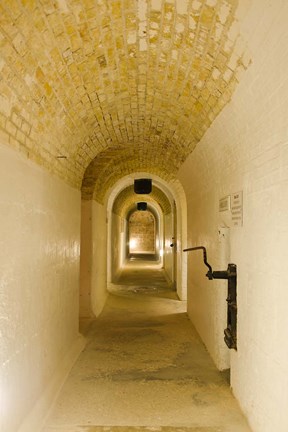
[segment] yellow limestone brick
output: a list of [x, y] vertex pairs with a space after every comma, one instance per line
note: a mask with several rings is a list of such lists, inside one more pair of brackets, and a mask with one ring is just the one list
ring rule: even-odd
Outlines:
[[[86, 196], [92, 196], [101, 201], [109, 187], [123, 175], [144, 170], [158, 175], [167, 180], [175, 178], [179, 167], [201, 138], [216, 116], [230, 99], [240, 77], [249, 65], [251, 60], [240, 34], [236, 18], [238, 1], [214, 0], [97, 0], [88, 0], [68, 2], [41, 2], [34, 0], [4, 1], [0, 6], [0, 42], [1, 50], [0, 69], [3, 78], [0, 82], [0, 103], [1, 126], [11, 136], [10, 143], [33, 159], [78, 188], [83, 184]], [[56, 157], [64, 152], [68, 159], [59, 161]], [[21, 113], [22, 117], [17, 118], [16, 113]]]

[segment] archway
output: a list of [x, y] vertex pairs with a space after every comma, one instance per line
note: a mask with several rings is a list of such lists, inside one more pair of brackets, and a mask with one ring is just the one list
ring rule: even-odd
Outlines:
[[[125, 194], [125, 190], [132, 186], [135, 178], [151, 178], [153, 183], [166, 198], [168, 208], [175, 209], [174, 216], [172, 211], [165, 213], [155, 199], [153, 206], [159, 217], [159, 255], [163, 254], [163, 264], [171, 270], [171, 277], [175, 283], [178, 296], [182, 301], [187, 299], [187, 265], [186, 256], [182, 254], [182, 250], [187, 244], [186, 234], [187, 232], [186, 199], [184, 191], [180, 182], [176, 180], [169, 183], [154, 174], [143, 172], [126, 175], [107, 191], [103, 204], [91, 199], [82, 199], [81, 265], [80, 276], [80, 317], [98, 316], [102, 310], [107, 298], [107, 288], [112, 281], [112, 267], [119, 266], [126, 256], [127, 212], [133, 207], [132, 202], [124, 208], [118, 205], [113, 209], [117, 196], [121, 193]], [[118, 233], [123, 238], [121, 243], [118, 239]], [[174, 233], [174, 222], [176, 218], [177, 222]], [[166, 232], [162, 232], [164, 225], [166, 226]], [[177, 259], [177, 267], [172, 263]], [[175, 247], [171, 248], [170, 243], [174, 243]], [[123, 198], [122, 202], [126, 202]]]
[[[120, 180], [111, 188], [107, 192], [105, 200], [107, 204], [108, 226], [108, 246], [114, 241], [115, 233], [112, 229], [112, 209], [118, 196], [133, 183], [135, 178], [151, 178], [153, 183], [166, 197], [170, 211], [167, 212], [165, 225], [167, 229], [169, 223], [169, 230], [166, 229], [166, 241], [161, 244], [161, 240], [164, 239], [164, 235], [159, 237], [159, 252], [163, 257], [163, 261], [171, 260], [171, 271], [174, 272], [173, 277], [175, 281], [178, 297], [182, 300], [187, 300], [187, 256], [181, 252], [187, 245], [187, 206], [185, 193], [181, 184], [177, 179], [172, 182], [168, 182], [164, 180], [157, 175], [145, 172], [140, 172], [125, 176]], [[113, 248], [108, 248], [108, 265], [107, 275], [108, 285], [112, 280], [111, 267], [109, 264], [112, 260]], [[164, 222], [161, 218], [161, 208], [156, 208], [160, 218], [160, 230], [163, 229]], [[122, 230], [124, 233], [126, 223], [124, 218], [122, 225]], [[169, 246], [173, 243], [173, 249]], [[175, 267], [172, 262], [176, 262]]]

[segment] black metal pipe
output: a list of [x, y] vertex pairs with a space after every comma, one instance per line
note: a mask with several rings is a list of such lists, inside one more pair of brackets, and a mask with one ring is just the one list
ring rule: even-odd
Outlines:
[[206, 248], [202, 246], [197, 247], [189, 248], [182, 250], [185, 252], [199, 250], [203, 250], [203, 257], [204, 263], [208, 268], [209, 270], [206, 275], [210, 280], [217, 279], [224, 279], [228, 280], [228, 286], [227, 309], [227, 327], [224, 332], [225, 337], [224, 338], [226, 345], [231, 349], [237, 350], [237, 268], [235, 264], [228, 264], [228, 269], [225, 271], [213, 271], [211, 266], [207, 261], [207, 255]]
[[229, 276], [227, 270], [225, 271], [213, 271], [212, 276], [213, 274], [213, 279], [228, 279]]
[[197, 250], [203, 250], [203, 257], [204, 263], [208, 268], [209, 270], [206, 276], [210, 279], [212, 279], [212, 268], [208, 262], [207, 261], [207, 252], [205, 247], [203, 246], [197, 246], [199, 247], [195, 247], [184, 249], [183, 252], [185, 252]]

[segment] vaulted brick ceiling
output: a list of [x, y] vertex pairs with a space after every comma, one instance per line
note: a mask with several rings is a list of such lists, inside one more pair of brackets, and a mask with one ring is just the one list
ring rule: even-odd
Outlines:
[[0, 3], [0, 129], [3, 140], [77, 187], [93, 193], [95, 187], [102, 199], [106, 190], [124, 175], [138, 171], [151, 172], [169, 181], [175, 177], [180, 166], [221, 110], [230, 99], [242, 71], [249, 65], [249, 59], [239, 33], [236, 15], [238, 0], [9, 0]]

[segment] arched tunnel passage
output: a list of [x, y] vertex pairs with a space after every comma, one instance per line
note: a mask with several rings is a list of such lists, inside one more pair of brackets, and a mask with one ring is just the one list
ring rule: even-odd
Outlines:
[[[280, 0], [103, 0], [1, 1], [0, 121], [1, 249], [1, 348], [0, 429], [11, 432], [20, 430], [36, 431], [35, 419], [43, 419], [82, 346], [78, 330], [80, 216], [80, 187], [86, 170], [86, 192], [92, 196], [83, 203], [83, 235], [90, 239], [81, 245], [81, 286], [91, 285], [81, 293], [81, 311], [98, 317], [107, 297], [109, 258], [111, 208], [107, 212], [107, 198], [116, 192], [116, 183], [125, 176], [142, 171], [159, 176], [171, 186], [177, 178], [186, 192], [188, 213], [187, 246], [205, 245], [214, 268], [226, 268], [228, 258], [239, 270], [238, 353], [228, 353], [223, 342], [223, 323], [226, 318], [226, 292], [220, 281], [206, 283], [199, 257], [189, 255], [188, 294], [188, 314], [219, 369], [231, 362], [231, 386], [255, 432], [288, 431], [288, 375], [287, 344], [280, 342], [287, 339], [287, 273], [283, 264], [287, 259], [287, 113], [288, 106], [287, 67], [288, 3]], [[219, 211], [219, 200], [243, 192], [243, 224], [229, 226], [229, 204], [224, 218]], [[177, 290], [184, 294], [185, 273], [177, 237]], [[193, 394], [200, 410], [208, 402]], [[231, 230], [226, 238], [219, 234], [219, 229]], [[125, 403], [125, 392], [116, 396]], [[170, 411], [180, 408], [176, 401]], [[136, 337], [145, 336], [146, 327]], [[182, 209], [176, 204], [177, 218]]]
[[[148, 261], [153, 265], [162, 268], [168, 281], [171, 286], [176, 287], [176, 283], [173, 262], [176, 257], [170, 245], [171, 239], [174, 235], [174, 225], [170, 223], [175, 217], [171, 212], [175, 209], [171, 204], [169, 197], [154, 184], [151, 194], [145, 194], [139, 195], [135, 194], [131, 185], [123, 189], [116, 197], [112, 207], [111, 216], [111, 261], [110, 259], [111, 281], [118, 280], [119, 273], [128, 262], [137, 260], [139, 266]], [[145, 203], [145, 211], [138, 209], [139, 203]], [[169, 244], [169, 247], [164, 247]]]
[[[135, 178], [148, 177], [152, 179], [153, 183], [152, 193], [146, 196], [141, 195], [141, 201], [146, 200], [149, 210], [153, 212], [156, 223], [156, 259], [155, 264], [163, 266], [164, 271], [171, 285], [176, 288], [178, 297], [182, 300], [186, 300], [186, 257], [182, 256], [181, 250], [186, 244], [186, 202], [184, 192], [179, 182], [168, 183], [154, 174], [141, 172], [125, 176], [107, 191], [103, 204], [98, 202], [91, 198], [94, 194], [90, 195], [89, 200], [85, 194], [82, 200], [81, 239], [80, 286], [80, 318], [87, 318], [100, 315], [107, 298], [108, 292], [107, 288], [115, 279], [127, 256], [127, 235], [128, 231], [127, 216], [135, 208], [139, 198], [133, 191], [133, 183]], [[172, 241], [176, 246], [171, 248]]]
[[[86, 406], [85, 412], [90, 424], [109, 424], [116, 427], [120, 424], [131, 424], [138, 428], [149, 423], [155, 427], [165, 424], [175, 426], [181, 420], [181, 426], [190, 426], [192, 414], [195, 424], [203, 426], [203, 413], [199, 407], [203, 406], [210, 416], [209, 425], [218, 424], [224, 417], [220, 394], [222, 392], [228, 405], [233, 407], [234, 399], [226, 397], [230, 387], [225, 378], [213, 364], [186, 314], [186, 302], [180, 300], [176, 290], [181, 283], [185, 266], [179, 259], [186, 237], [185, 203], [180, 186], [168, 185], [160, 179], [155, 179], [154, 190], [150, 196], [135, 196], [133, 189], [133, 177], [129, 176], [109, 191], [103, 205], [93, 200], [83, 200], [83, 222], [85, 218], [85, 209], [90, 208], [85, 221], [90, 221], [91, 229], [87, 236], [90, 240], [91, 268], [92, 278], [90, 282], [91, 311], [98, 319], [93, 319], [87, 335], [89, 342], [85, 355], [81, 356], [76, 365], [76, 374], [82, 369], [82, 388], [78, 395], [73, 392], [69, 402], [65, 395], [72, 381], [67, 382], [53, 414], [61, 426], [71, 403], [77, 408], [69, 418], [70, 424], [86, 424], [82, 414], [83, 400]], [[107, 272], [100, 279], [99, 274], [103, 269], [99, 251], [101, 246], [105, 254]], [[245, 420], [238, 417], [236, 421], [239, 432], [250, 432]], [[138, 211], [137, 204], [140, 200], [147, 203], [147, 211]], [[96, 400], [102, 411], [96, 414], [92, 407]], [[197, 387], [196, 393], [194, 387], [200, 376], [202, 380], [201, 389]], [[231, 416], [225, 419], [230, 426], [236, 420]], [[181, 419], [174, 415], [175, 403], [177, 411], [181, 412]], [[123, 406], [124, 399], [129, 406], [128, 413]], [[105, 408], [113, 404], [113, 413]], [[149, 240], [147, 235], [150, 228], [152, 232]], [[209, 390], [212, 381], [214, 391]], [[191, 391], [195, 396], [191, 403]], [[150, 400], [149, 409], [144, 408]], [[134, 177], [140, 177], [141, 173], [136, 173]], [[138, 244], [130, 244], [137, 240]]]
[[[230, 392], [227, 376], [217, 370], [186, 314], [186, 302], [179, 299], [172, 282], [177, 280], [172, 259], [177, 259], [177, 249], [171, 248], [171, 241], [178, 242], [180, 213], [173, 199], [165, 210], [160, 200], [150, 198], [146, 211], [137, 211], [138, 198], [132, 195], [128, 187], [122, 184], [119, 190], [115, 189], [115, 194], [111, 193], [105, 207], [96, 202], [82, 203], [91, 209], [88, 218], [91, 222], [92, 254], [92, 274], [95, 264], [99, 274], [100, 265], [97, 261], [93, 263], [93, 259], [99, 257], [99, 243], [104, 232], [106, 236], [107, 267], [110, 271], [111, 280], [107, 285], [109, 293], [104, 306], [85, 332], [88, 342], [85, 352], [80, 356], [74, 367], [74, 376], [70, 376], [66, 382], [43, 432], [51, 432], [57, 427], [61, 432], [67, 421], [70, 425], [89, 424], [89, 430], [96, 430], [102, 432], [108, 428], [112, 431], [127, 430], [142, 432], [169, 425], [169, 430], [176, 432], [194, 426], [202, 430], [216, 430], [220, 424], [226, 430], [235, 426], [239, 432], [251, 432], [244, 418], [235, 409], [235, 402]], [[152, 246], [130, 249], [129, 243], [140, 231], [129, 229], [130, 223], [135, 221], [147, 230], [147, 218], [137, 217], [144, 213], [154, 220]], [[91, 299], [100, 301], [98, 287], [92, 279]], [[154, 261], [147, 259], [147, 255], [154, 255]], [[98, 241], [94, 257], [95, 245], [95, 237]], [[130, 259], [138, 253], [139, 259]]]

